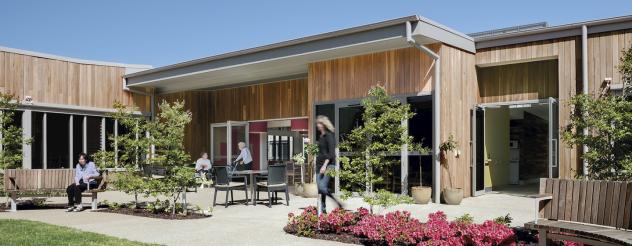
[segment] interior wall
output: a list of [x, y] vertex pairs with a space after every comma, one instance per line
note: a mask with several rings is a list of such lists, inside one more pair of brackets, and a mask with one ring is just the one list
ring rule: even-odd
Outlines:
[[549, 129], [548, 121], [525, 111], [523, 120], [521, 120], [520, 149], [520, 153], [519, 174], [520, 180], [536, 180], [543, 177], [548, 177], [548, 127]]
[[509, 184], [509, 143], [510, 125], [509, 108], [506, 106], [496, 108], [485, 108], [485, 156], [488, 161], [484, 168], [485, 175], [485, 187], [497, 187], [507, 185]]

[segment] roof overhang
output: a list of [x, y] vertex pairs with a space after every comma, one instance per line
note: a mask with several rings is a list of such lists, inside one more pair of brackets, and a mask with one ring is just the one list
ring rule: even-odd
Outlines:
[[632, 29], [632, 15], [627, 16], [623, 16], [597, 20], [547, 27], [497, 35], [483, 37], [474, 39], [476, 43], [476, 49], [481, 49], [493, 47], [538, 41], [569, 37], [582, 35], [582, 26], [586, 25], [588, 28], [588, 34], [600, 33], [619, 30]]
[[406, 41], [406, 23], [410, 22], [412, 26], [412, 37], [421, 44], [444, 43], [474, 53], [475, 49], [473, 39], [466, 35], [452, 30], [446, 27], [419, 16], [411, 16], [322, 34], [254, 48], [199, 59], [129, 74], [125, 76], [128, 87], [136, 88], [147, 87], [154, 88], [160, 93], [166, 93], [180, 91], [217, 88], [244, 84], [261, 83], [278, 79], [303, 77], [307, 74], [308, 64], [319, 61], [409, 47]]

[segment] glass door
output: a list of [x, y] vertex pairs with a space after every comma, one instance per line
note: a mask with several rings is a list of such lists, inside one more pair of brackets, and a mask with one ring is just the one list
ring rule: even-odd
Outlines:
[[548, 105], [549, 127], [548, 134], [549, 138], [548, 145], [549, 169], [549, 178], [557, 178], [559, 175], [559, 168], [558, 163], [559, 159], [558, 155], [559, 147], [559, 133], [558, 104], [557, 100], [553, 98], [548, 98]]
[[485, 192], [484, 178], [485, 156], [484, 146], [485, 140], [485, 124], [484, 126], [485, 118], [485, 113], [484, 108], [478, 106], [471, 110], [471, 128], [472, 140], [471, 149], [472, 157], [471, 162], [472, 184], [472, 194], [475, 196], [481, 195]]
[[248, 143], [248, 131], [247, 122], [229, 121], [225, 123], [217, 123], [211, 124], [211, 154], [213, 165], [226, 165], [236, 158], [239, 154], [238, 142]]

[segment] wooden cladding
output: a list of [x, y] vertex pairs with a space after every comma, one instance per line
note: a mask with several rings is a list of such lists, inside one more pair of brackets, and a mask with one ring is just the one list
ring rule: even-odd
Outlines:
[[555, 58], [554, 60], [548, 60], [506, 65], [486, 67], [481, 67], [477, 69], [478, 83], [479, 83], [480, 103], [504, 102], [543, 99], [550, 97], [558, 98], [558, 62]]
[[445, 141], [452, 135], [459, 144], [458, 149], [461, 154], [457, 157], [451, 154], [446, 155], [447, 160], [445, 165], [441, 165], [441, 188], [451, 187], [463, 189], [465, 196], [471, 196], [471, 170], [470, 166], [472, 153], [470, 146], [471, 138], [470, 130], [471, 126], [471, 119], [470, 110], [476, 105], [478, 96], [478, 87], [475, 66], [475, 55], [447, 45], [442, 45], [439, 54], [441, 58], [441, 122], [440, 130], [441, 132], [441, 142]]
[[[378, 84], [382, 84], [390, 94], [402, 94], [417, 93], [423, 91], [429, 92], [431, 88], [433, 60], [415, 48], [400, 49], [312, 63], [308, 65], [309, 97], [311, 102], [321, 102], [338, 100], [364, 98], [371, 87]], [[438, 52], [440, 46], [438, 44], [429, 46], [433, 51]]]
[[307, 81], [304, 79], [297, 79], [271, 83], [253, 85], [244, 87], [216, 90], [210, 92], [211, 101], [209, 106], [211, 123], [231, 121], [243, 121], [284, 118], [297, 117], [306, 117], [308, 112], [307, 105]]
[[556, 220], [561, 220], [579, 222], [609, 226], [627, 229], [632, 229], [632, 182], [608, 181], [593, 181], [561, 179], [541, 179], [540, 184], [540, 194], [552, 194], [552, 199], [543, 207], [541, 207], [540, 212], [545, 218]]
[[622, 84], [623, 82], [621, 74], [618, 68], [623, 51], [632, 48], [632, 29], [628, 29], [622, 31], [596, 34], [588, 37], [588, 71], [589, 93], [599, 95], [602, 87], [604, 84], [605, 78], [612, 78], [612, 84]]
[[307, 81], [302, 79], [284, 81], [208, 91], [190, 91], [161, 95], [157, 97], [159, 102], [163, 100], [171, 102], [184, 99], [186, 108], [192, 112], [192, 122], [185, 128], [185, 147], [194, 157], [204, 151], [210, 151], [210, 124], [231, 121], [245, 121], [300, 117], [307, 117]]
[[113, 102], [118, 101], [126, 105], [134, 105], [144, 111], [148, 111], [149, 101], [148, 97], [128, 92], [123, 90], [123, 76], [125, 72], [125, 67], [104, 66], [100, 65], [84, 64], [7, 52], [0, 51], [0, 91], [12, 94], [22, 99], [26, 96], [32, 96], [34, 103], [41, 103], [102, 108], [112, 108]]

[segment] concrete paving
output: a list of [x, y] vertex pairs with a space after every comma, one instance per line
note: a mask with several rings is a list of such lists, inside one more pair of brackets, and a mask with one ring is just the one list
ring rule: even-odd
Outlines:
[[[300, 213], [301, 208], [316, 204], [316, 199], [310, 199], [294, 196], [290, 196], [290, 206], [275, 205], [271, 208], [261, 204], [257, 206], [238, 204], [227, 207], [216, 205], [211, 218], [188, 220], [167, 220], [109, 213], [101, 213], [85, 211], [80, 213], [67, 213], [60, 209], [28, 210], [0, 213], [0, 219], [6, 218], [34, 220], [52, 224], [68, 226], [87, 231], [100, 233], [132, 240], [170, 245], [272, 245], [340, 245], [339, 243], [296, 237], [285, 233], [281, 228], [286, 224], [288, 212]], [[478, 222], [509, 214], [514, 218], [513, 225], [519, 226], [532, 219], [534, 206], [531, 198], [502, 194], [489, 194], [483, 196], [464, 199], [461, 205], [455, 206], [439, 204], [411, 205], [399, 205], [385, 210], [375, 209], [380, 213], [404, 209], [410, 211], [413, 216], [425, 220], [428, 214], [440, 210], [445, 212], [451, 219], [469, 212]], [[206, 188], [187, 195], [188, 201], [206, 209], [212, 202], [212, 189]], [[132, 197], [121, 192], [109, 191], [99, 195], [101, 200], [124, 202], [133, 201]], [[346, 201], [346, 208], [353, 209], [363, 205], [358, 198]], [[48, 203], [64, 203], [65, 197], [48, 198]], [[235, 192], [235, 200], [243, 199], [243, 192]], [[218, 196], [218, 202], [223, 202], [223, 196]], [[335, 206], [329, 203], [330, 209]], [[150, 201], [144, 198], [140, 200]]]

